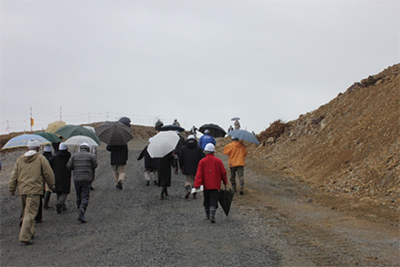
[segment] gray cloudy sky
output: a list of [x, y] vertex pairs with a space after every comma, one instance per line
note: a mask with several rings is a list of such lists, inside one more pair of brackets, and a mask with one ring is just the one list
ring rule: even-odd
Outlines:
[[266, 129], [275, 119], [290, 121], [327, 103], [354, 83], [400, 62], [400, 1], [338, 1], [158, 1], [71, 1], [11, 1], [1, 0], [1, 132], [29, 130], [30, 107], [35, 121], [34, 130], [39, 130], [60, 117], [69, 124], [75, 124], [118, 119], [121, 115], [130, 117], [133, 124], [152, 125], [158, 116], [166, 124], [171, 124], [176, 117], [186, 129], [206, 123], [217, 123], [226, 130], [231, 123], [230, 119], [235, 116], [241, 117], [242, 128], [258, 133]]

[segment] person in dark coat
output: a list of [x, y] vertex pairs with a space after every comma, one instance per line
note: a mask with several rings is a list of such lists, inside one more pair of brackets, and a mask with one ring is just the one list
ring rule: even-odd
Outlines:
[[[195, 139], [194, 135], [190, 135], [183, 146], [180, 151], [179, 158], [179, 166], [182, 172], [186, 177], [184, 185], [186, 190], [185, 199], [188, 199], [192, 189], [199, 161], [206, 156], [205, 155], [202, 149], [198, 144], [197, 140]], [[196, 193], [194, 193], [193, 196], [194, 200], [196, 197]]]
[[179, 173], [178, 172], [178, 169], [176, 164], [176, 160], [172, 152], [170, 152], [162, 158], [159, 158], [157, 163], [158, 169], [158, 186], [163, 188], [162, 189], [160, 199], [160, 200], [164, 200], [164, 195], [168, 197], [168, 193], [167, 189], [171, 184], [171, 167], [175, 168], [174, 169], [175, 174]]
[[111, 152], [110, 159], [111, 157], [111, 164], [113, 168], [114, 176], [114, 183], [115, 187], [121, 190], [122, 190], [125, 176], [125, 168], [128, 158], [128, 146], [126, 145], [109, 145], [105, 148]]
[[78, 219], [82, 224], [87, 222], [84, 216], [87, 209], [89, 203], [90, 193], [90, 186], [93, 180], [94, 176], [95, 170], [98, 166], [96, 156], [90, 152], [90, 146], [85, 142], [79, 146], [79, 152], [71, 156], [67, 164], [67, 168], [73, 172], [73, 178], [76, 194], [76, 202], [79, 209], [79, 214]]
[[[157, 161], [157, 159], [150, 156], [147, 150], [148, 146], [146, 146], [141, 152], [138, 157], [137, 160], [141, 160], [143, 157], [144, 159], [145, 174], [146, 186], [149, 186], [151, 173], [153, 173], [154, 177], [154, 185], [156, 185], [158, 184], [157, 179], [158, 181]], [[149, 140], [149, 144], [150, 142], [152, 138], [150, 138]]]
[[[51, 192], [50, 188], [48, 187], [46, 183], [45, 182], [44, 192], [40, 199], [39, 208], [37, 215], [35, 218], [35, 222], [39, 223], [44, 221], [42, 216], [43, 212], [42, 211], [44, 206], [45, 210], [49, 208], [48, 203], [50, 198]], [[49, 145], [45, 145], [43, 154], [42, 154], [49, 162], [50, 164], [50, 161], [53, 155], [52, 153], [52, 149], [51, 145], [47, 144]], [[42, 201], [42, 199], [44, 196], [44, 201]]]
[[57, 194], [57, 199], [56, 210], [59, 214], [67, 209], [65, 203], [67, 197], [70, 192], [71, 182], [71, 172], [66, 166], [72, 154], [68, 151], [68, 147], [64, 143], [60, 143], [59, 147], [59, 151], [53, 156], [50, 162], [54, 172], [55, 176], [55, 188], [54, 192]]

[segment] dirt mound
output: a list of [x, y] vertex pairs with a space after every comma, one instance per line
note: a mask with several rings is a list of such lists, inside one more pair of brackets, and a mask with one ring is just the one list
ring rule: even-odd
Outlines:
[[279, 170], [291, 177], [296, 178], [328, 193], [345, 194], [362, 198], [371, 198], [384, 205], [394, 208], [398, 207], [400, 192], [399, 126], [400, 110], [399, 106], [400, 70], [400, 64], [397, 64], [376, 75], [371, 76], [349, 87], [345, 93], [341, 93], [328, 103], [311, 112], [304, 115], [300, 115], [298, 119], [287, 123], [276, 121], [268, 128], [257, 136], [262, 145], [253, 151], [256, 158], [261, 158], [264, 170]]

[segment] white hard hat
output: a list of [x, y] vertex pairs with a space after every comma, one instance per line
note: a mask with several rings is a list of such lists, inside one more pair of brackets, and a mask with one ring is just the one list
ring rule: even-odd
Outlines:
[[35, 148], [40, 147], [40, 145], [38, 141], [36, 140], [32, 140], [34, 139], [30, 140], [29, 139], [27, 146], [29, 148]]
[[45, 152], [52, 152], [52, 148], [51, 145], [47, 144], [46, 146], [45, 144], [44, 151]]
[[59, 145], [59, 150], [67, 150], [68, 149], [67, 145], [63, 142], [62, 141]]
[[194, 135], [189, 135], [187, 139], [195, 139]]
[[208, 152], [215, 152], [215, 147], [212, 143], [208, 143], [208, 145], [207, 143], [204, 150]]

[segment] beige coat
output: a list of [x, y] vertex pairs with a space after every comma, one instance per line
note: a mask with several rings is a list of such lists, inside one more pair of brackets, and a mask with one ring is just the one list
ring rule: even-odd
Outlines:
[[44, 181], [48, 184], [49, 188], [53, 189], [55, 184], [54, 174], [50, 165], [47, 159], [42, 155], [34, 152], [31, 150], [22, 155], [18, 158], [14, 166], [9, 183], [9, 193], [14, 194], [16, 189], [18, 189], [18, 194], [21, 195], [29, 195], [27, 194], [42, 195], [43, 194], [44, 186]]

